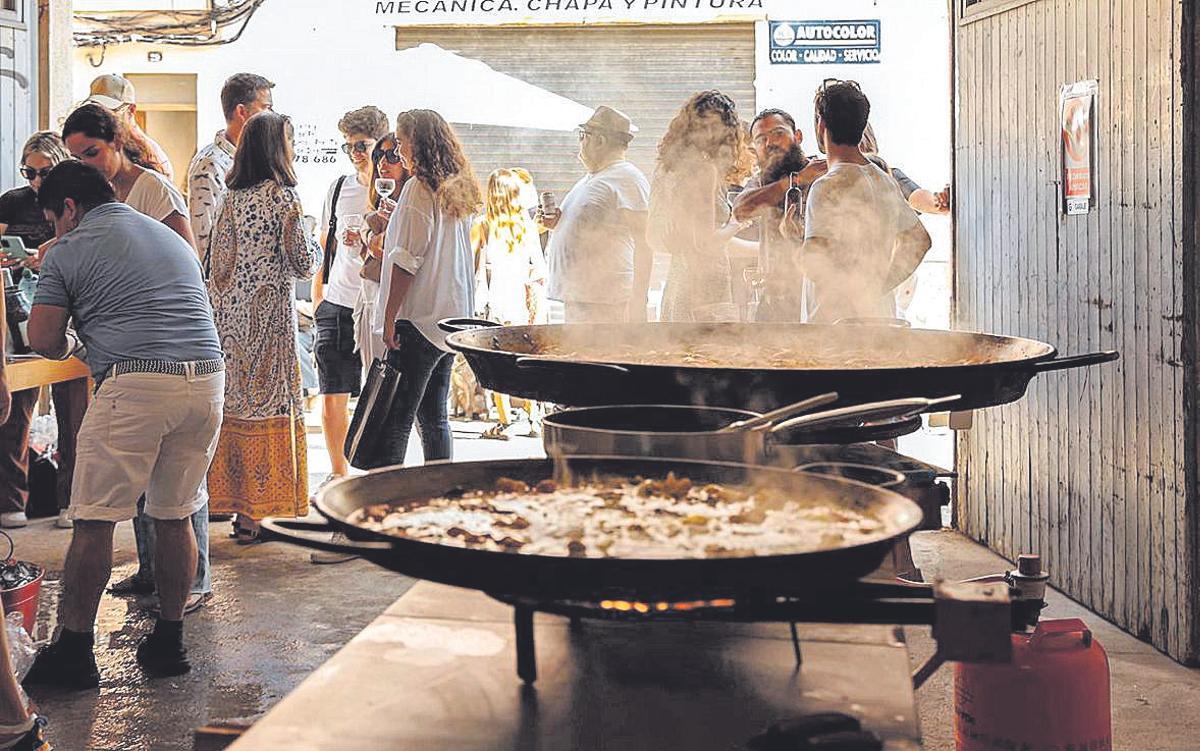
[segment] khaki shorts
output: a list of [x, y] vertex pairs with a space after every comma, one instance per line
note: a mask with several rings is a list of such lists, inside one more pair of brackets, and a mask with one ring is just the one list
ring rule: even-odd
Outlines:
[[224, 372], [191, 377], [153, 373], [131, 373], [110, 377], [102, 383], [86, 413], [78, 437], [70, 512], [71, 519], [116, 522], [134, 518], [139, 495], [146, 493], [146, 514], [154, 519], [171, 520], [185, 519], [204, 506], [208, 496], [204, 481], [217, 444], [224, 402]]

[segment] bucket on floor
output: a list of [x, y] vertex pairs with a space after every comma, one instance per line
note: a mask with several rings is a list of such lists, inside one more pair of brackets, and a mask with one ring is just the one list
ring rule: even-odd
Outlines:
[[1, 535], [8, 541], [10, 548], [1, 565], [14, 565], [20, 563], [31, 568], [35, 575], [33, 579], [13, 587], [0, 589], [0, 597], [5, 613], [16, 612], [21, 613], [24, 628], [29, 634], [33, 634], [37, 619], [41, 587], [44, 576], [44, 568], [30, 562], [19, 562], [12, 558], [15, 546], [11, 537], [0, 530]]

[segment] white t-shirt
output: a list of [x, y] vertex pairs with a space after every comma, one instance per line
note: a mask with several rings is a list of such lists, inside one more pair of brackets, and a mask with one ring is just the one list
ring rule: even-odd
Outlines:
[[453, 219], [440, 214], [433, 192], [418, 179], [412, 178], [405, 183], [386, 230], [380, 290], [374, 315], [373, 327], [376, 334], [382, 336], [392, 272], [394, 265], [413, 276], [413, 280], [396, 314], [396, 320], [408, 320], [434, 345], [447, 352], [453, 351], [445, 344], [445, 333], [438, 328], [437, 322], [445, 318], [470, 316], [474, 309], [474, 268], [470, 232], [473, 216]]
[[[335, 241], [336, 247], [328, 281], [324, 291], [324, 299], [334, 304], [349, 308], [354, 308], [362, 288], [360, 273], [362, 263], [358, 247], [348, 247], [343, 244], [342, 237], [346, 228], [346, 217], [351, 214], [366, 215], [369, 211], [367, 187], [359, 183], [355, 174], [346, 176], [339, 194], [336, 214], [338, 222]], [[337, 180], [331, 184], [324, 202], [318, 230], [323, 233], [328, 227], [332, 199]]]
[[619, 303], [626, 301], [632, 290], [635, 238], [632, 230], [623, 219], [621, 211], [648, 212], [650, 185], [643, 173], [629, 161], [619, 161], [597, 172], [587, 174], [574, 185], [560, 203], [561, 217], [557, 228], [553, 230], [547, 250], [550, 283], [548, 295], [551, 299], [576, 302]]
[[177, 188], [164, 175], [152, 170], [143, 170], [142, 174], [137, 178], [124, 202], [136, 210], [158, 221], [162, 221], [172, 213], [177, 212], [182, 216], [188, 217], [187, 203]]
[[894, 291], [883, 289], [899, 235], [920, 224], [916, 214], [907, 204], [895, 180], [873, 164], [862, 165], [839, 163], [814, 182], [806, 199], [805, 241], [818, 238], [826, 243], [827, 255], [805, 258], [806, 271], [813, 282], [814, 299], [809, 304], [811, 320], [830, 322], [847, 317], [895, 317]]

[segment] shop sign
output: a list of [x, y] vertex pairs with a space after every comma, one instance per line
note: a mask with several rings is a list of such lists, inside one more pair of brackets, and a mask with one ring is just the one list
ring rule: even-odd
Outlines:
[[469, 15], [479, 20], [492, 16], [521, 18], [531, 21], [547, 21], [582, 20], [589, 16], [624, 18], [632, 14], [678, 13], [685, 14], [697, 12], [763, 10], [763, 0], [374, 0], [375, 14], [414, 19]]
[[770, 21], [770, 59], [771, 64], [868, 64], [881, 62], [881, 22], [876, 20], [807, 21]]
[[1061, 165], [1061, 181], [1063, 192], [1063, 211], [1068, 215], [1086, 214], [1095, 206], [1096, 188], [1096, 135], [1094, 120], [1098, 90], [1098, 81], [1090, 80], [1066, 85], [1062, 88], [1060, 96], [1060, 115], [1062, 154]]

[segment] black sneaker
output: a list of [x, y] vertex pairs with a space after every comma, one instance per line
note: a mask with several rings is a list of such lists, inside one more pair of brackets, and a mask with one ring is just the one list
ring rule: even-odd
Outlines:
[[42, 685], [77, 690], [96, 688], [100, 682], [100, 676], [92, 649], [83, 650], [64, 650], [59, 642], [42, 647], [39, 651], [34, 663], [23, 681], [25, 685]]
[[14, 745], [10, 747], [10, 751], [54, 751], [52, 747], [45, 737], [45, 729], [47, 722], [45, 717], [35, 715], [33, 728], [18, 740]]
[[186, 648], [181, 641], [175, 641], [161, 637], [157, 637], [152, 633], [143, 638], [137, 649], [137, 660], [145, 672], [152, 677], [168, 677], [186, 674], [191, 668]]
[[109, 593], [116, 596], [139, 596], [153, 594], [156, 588], [154, 582], [150, 580], [145, 580], [141, 578], [136, 573], [124, 579], [111, 585], [108, 589]]

